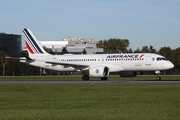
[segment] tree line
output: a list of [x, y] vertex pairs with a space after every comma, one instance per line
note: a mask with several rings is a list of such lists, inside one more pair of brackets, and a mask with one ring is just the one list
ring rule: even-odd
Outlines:
[[[107, 40], [101, 40], [96, 44], [97, 48], [103, 48], [105, 54], [109, 53], [156, 53], [161, 55], [165, 57], [171, 61], [175, 66], [173, 69], [166, 71], [166, 74], [180, 74], [180, 47], [175, 49], [171, 49], [170, 47], [162, 47], [158, 50], [154, 49], [152, 45], [148, 46], [143, 46], [142, 48], [138, 48], [135, 50], [134, 51], [130, 48], [129, 47], [130, 43], [128, 39], [121, 39], [115, 38], [111, 38]], [[21, 57], [23, 56], [16, 54], [18, 53], [13, 52], [8, 55], [4, 51], [0, 51], [0, 63], [1, 61], [0, 70], [0, 76], [17, 76], [36, 75], [43, 75], [41, 74], [54, 75], [71, 74], [73, 73], [60, 72], [48, 70], [44, 71], [43, 69], [36, 67], [24, 64], [24, 63], [19, 62], [19, 60], [15, 59], [9, 59], [5, 58], [8, 56], [13, 57]], [[63, 47], [61, 54], [67, 54], [68, 52], [65, 47], [64, 49]], [[57, 54], [52, 51], [52, 50], [45, 48], [45, 50], [51, 54]], [[85, 48], [82, 52], [84, 54], [86, 54]], [[23, 51], [23, 54], [27, 54], [27, 51]], [[148, 74], [154, 74], [154, 72], [148, 72]], [[147, 72], [144, 72], [140, 74], [147, 74]]]

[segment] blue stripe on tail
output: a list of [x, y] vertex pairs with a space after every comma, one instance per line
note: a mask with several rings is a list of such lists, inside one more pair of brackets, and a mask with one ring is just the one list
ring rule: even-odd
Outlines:
[[30, 49], [32, 49], [34, 53], [39, 53], [39, 52], [35, 47], [30, 39], [24, 30], [23, 31], [24, 37], [26, 41], [26, 43], [27, 41], [30, 46], [28, 46], [32, 48]]
[[[34, 48], [33, 44], [34, 46], [35, 44], [35, 48], [37, 48], [38, 51], [36, 52], [39, 53], [44, 54], [40, 47], [38, 46], [36, 42], [33, 38], [29, 32], [25, 27], [24, 30], [30, 39], [29, 41]], [[34, 44], [31, 43], [32, 41], [33, 43]], [[35, 49], [35, 50], [36, 50], [37, 49]]]

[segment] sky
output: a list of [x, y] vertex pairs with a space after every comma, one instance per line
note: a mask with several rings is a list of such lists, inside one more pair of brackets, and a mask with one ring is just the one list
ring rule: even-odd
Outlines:
[[[96, 41], [113, 38], [128, 39], [130, 43], [129, 47], [133, 50], [140, 49], [144, 46], [148, 46], [152, 45], [157, 51], [162, 47], [169, 47], [173, 49], [180, 47], [180, 0], [0, 0], [0, 32], [4, 32], [10, 34], [18, 34], [22, 35], [22, 29], [27, 28], [31, 29], [31, 30], [39, 41], [46, 41], [62, 40], [62, 38], [70, 37], [91, 38]], [[22, 46], [25, 46], [22, 38]]]

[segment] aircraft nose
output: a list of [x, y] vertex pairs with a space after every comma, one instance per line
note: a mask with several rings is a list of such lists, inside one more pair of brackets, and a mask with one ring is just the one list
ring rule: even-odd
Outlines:
[[174, 68], [174, 64], [170, 62], [168, 62], [167, 67], [169, 69]]

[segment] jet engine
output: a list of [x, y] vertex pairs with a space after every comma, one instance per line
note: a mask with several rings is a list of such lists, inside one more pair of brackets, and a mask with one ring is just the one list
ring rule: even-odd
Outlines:
[[126, 71], [123, 71], [118, 73], [121, 77], [136, 77], [137, 76], [137, 72]]
[[109, 75], [109, 71], [108, 67], [104, 66], [95, 66], [97, 67], [93, 67], [89, 69], [89, 75], [93, 77], [107, 77]]

